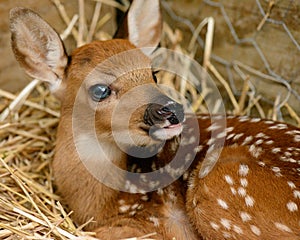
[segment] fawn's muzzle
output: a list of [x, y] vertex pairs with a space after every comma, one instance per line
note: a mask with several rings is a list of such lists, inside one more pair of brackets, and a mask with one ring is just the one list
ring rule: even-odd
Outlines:
[[175, 125], [180, 123], [184, 121], [184, 113], [183, 106], [180, 104], [173, 101], [171, 101], [164, 105], [161, 105], [156, 103], [152, 103], [148, 105], [145, 111], [144, 116], [144, 121], [146, 124], [151, 126], [165, 123], [168, 121], [169, 125]]

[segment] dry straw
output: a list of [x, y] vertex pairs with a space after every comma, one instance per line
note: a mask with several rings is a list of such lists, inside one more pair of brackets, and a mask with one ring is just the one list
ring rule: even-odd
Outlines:
[[[84, 226], [76, 226], [72, 219], [72, 213], [61, 205], [59, 196], [55, 194], [51, 169], [51, 161], [53, 157], [54, 151], [60, 104], [38, 80], [34, 80], [17, 95], [5, 91], [0, 89], [0, 206], [0, 239], [77, 239], [89, 239], [93, 237], [94, 233], [82, 231]], [[244, 84], [243, 91], [239, 99], [234, 96], [227, 82], [217, 69], [210, 61], [211, 48], [213, 39], [213, 19], [206, 19], [198, 28], [195, 34], [199, 34], [204, 27], [208, 24], [205, 47], [203, 51], [205, 56], [203, 65], [225, 89], [224, 97], [229, 99], [228, 109], [229, 113], [250, 115], [254, 110], [262, 117], [271, 117], [276, 120], [276, 103], [268, 109], [263, 108], [260, 101], [260, 96], [249, 92], [249, 76], [243, 76]], [[84, 11], [85, 4], [84, 0], [79, 0], [80, 10], [71, 18], [67, 15], [63, 5], [59, 0], [52, 0], [66, 25], [66, 29], [62, 34], [62, 38], [73, 37], [77, 42], [78, 46], [91, 41], [99, 29], [110, 17], [105, 13], [103, 17], [100, 12], [103, 3], [124, 10], [120, 5], [116, 5], [116, 1], [104, 0], [95, 2], [95, 10], [90, 26], [87, 26]], [[192, 99], [192, 107], [199, 112], [207, 112], [203, 99], [211, 91], [202, 86], [202, 92], [198, 92], [194, 87], [166, 72], [159, 75], [159, 81], [175, 88]], [[196, 51], [201, 49], [197, 44], [194, 35], [187, 49], [181, 46], [182, 34], [179, 29], [172, 29], [165, 21], [164, 26], [164, 34], [162, 45], [193, 57]], [[284, 105], [290, 117], [296, 124], [300, 125], [300, 119], [296, 112], [286, 103]], [[150, 239], [155, 237], [155, 232], [141, 238], [131, 238], [131, 240], [138, 239]]]

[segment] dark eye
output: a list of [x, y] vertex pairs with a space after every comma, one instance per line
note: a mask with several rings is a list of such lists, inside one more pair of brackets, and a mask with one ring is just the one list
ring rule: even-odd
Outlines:
[[89, 88], [89, 93], [93, 101], [99, 102], [103, 100], [109, 96], [110, 96], [111, 92], [111, 90], [109, 86], [98, 84], [94, 85]]
[[155, 71], [152, 71], [152, 75], [153, 79], [155, 82], [156, 84], [158, 80], [157, 79], [156, 74], [159, 73], [159, 70]]

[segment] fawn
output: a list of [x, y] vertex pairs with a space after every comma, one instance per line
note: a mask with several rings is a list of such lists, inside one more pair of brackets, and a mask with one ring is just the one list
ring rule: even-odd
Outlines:
[[[30, 76], [49, 83], [51, 91], [61, 100], [61, 117], [57, 133], [56, 153], [53, 162], [53, 170], [58, 191], [70, 209], [74, 211], [73, 219], [80, 225], [93, 217], [93, 221], [86, 228], [94, 231], [99, 239], [119, 239], [129, 237], [139, 237], [155, 232], [154, 239], [300, 239], [300, 129], [286, 124], [257, 118], [218, 116], [213, 123], [208, 115], [193, 116], [185, 114], [182, 106], [164, 94], [156, 84], [149, 56], [160, 41], [162, 23], [159, 0], [134, 0], [129, 10], [124, 27], [123, 39], [116, 39], [105, 41], [96, 41], [76, 49], [70, 57], [66, 55], [63, 44], [58, 34], [33, 11], [22, 8], [12, 8], [10, 15], [13, 51], [20, 64]], [[154, 171], [166, 166], [170, 165], [182, 141], [185, 141], [179, 155], [182, 165], [190, 156], [194, 156], [188, 169], [183, 171], [180, 165], [171, 165], [165, 175], [155, 181], [148, 181], [143, 173]], [[149, 185], [159, 186], [164, 177], [168, 180], [174, 180], [168, 185], [153, 191], [145, 191]], [[141, 172], [139, 180], [127, 178], [128, 172]], [[132, 156], [128, 152], [136, 153], [139, 148], [147, 149], [139, 156]], [[178, 171], [184, 178], [173, 177], [173, 173]], [[218, 147], [220, 142], [224, 142], [224, 148]], [[154, 147], [158, 153], [151, 156]], [[143, 47], [153, 47], [145, 49], [138, 50]]]

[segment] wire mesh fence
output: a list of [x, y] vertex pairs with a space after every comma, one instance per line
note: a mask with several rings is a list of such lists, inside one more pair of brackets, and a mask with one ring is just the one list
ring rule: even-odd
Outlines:
[[[200, 0], [193, 2], [191, 14], [187, 14], [180, 10], [180, 5], [170, 1], [163, 1], [162, 4], [165, 11], [171, 18], [176, 23], [183, 27], [185, 32], [194, 33], [197, 26], [205, 17], [212, 17], [216, 20], [215, 29], [214, 45], [211, 57], [211, 61], [216, 67], [222, 75], [229, 83], [233, 93], [237, 96], [241, 96], [244, 83], [246, 80], [250, 88], [247, 92], [248, 97], [254, 101], [258, 99], [262, 102], [266, 104], [272, 105], [273, 112], [261, 111], [261, 117], [274, 117], [281, 121], [284, 118], [285, 112], [300, 114], [300, 2], [296, 0], [283, 0], [279, 1], [271, 0], [248, 0], [244, 1], [232, 0]], [[201, 33], [197, 38], [197, 44], [203, 48], [205, 44]]]

